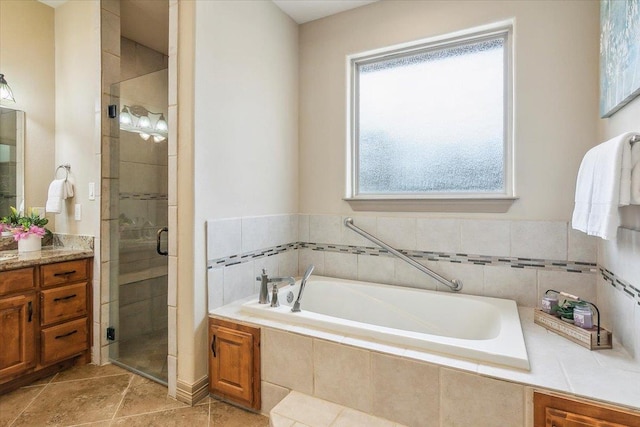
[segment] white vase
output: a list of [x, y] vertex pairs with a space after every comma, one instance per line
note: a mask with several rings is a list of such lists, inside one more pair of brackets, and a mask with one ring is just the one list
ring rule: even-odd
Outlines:
[[18, 241], [18, 253], [41, 251], [41, 244], [42, 238], [37, 235], [33, 234], [19, 240]]

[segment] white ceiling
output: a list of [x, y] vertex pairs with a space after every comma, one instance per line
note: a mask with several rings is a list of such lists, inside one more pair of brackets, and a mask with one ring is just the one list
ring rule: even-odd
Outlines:
[[272, 0], [276, 5], [293, 19], [296, 23], [301, 24], [365, 5], [379, 0]]

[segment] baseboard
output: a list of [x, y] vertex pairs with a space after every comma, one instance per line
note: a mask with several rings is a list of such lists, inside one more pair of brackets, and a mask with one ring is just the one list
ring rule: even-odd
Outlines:
[[176, 394], [176, 399], [181, 402], [185, 403], [192, 406], [209, 395], [208, 386], [209, 385], [208, 376], [204, 376], [199, 380], [192, 384], [187, 383], [178, 379], [177, 381]]

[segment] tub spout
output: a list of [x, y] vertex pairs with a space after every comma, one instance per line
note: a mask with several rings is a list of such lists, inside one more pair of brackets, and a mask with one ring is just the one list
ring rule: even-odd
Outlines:
[[268, 304], [270, 301], [268, 291], [268, 283], [274, 283], [287, 282], [291, 285], [295, 284], [295, 279], [292, 277], [275, 277], [269, 278], [267, 274], [265, 269], [263, 268], [261, 276], [257, 276], [256, 280], [261, 282], [260, 288], [259, 299], [259, 304]]
[[314, 265], [310, 265], [305, 272], [302, 279], [298, 296], [291, 311], [294, 312], [300, 312], [300, 303], [306, 282], [311, 274], [314, 268]]

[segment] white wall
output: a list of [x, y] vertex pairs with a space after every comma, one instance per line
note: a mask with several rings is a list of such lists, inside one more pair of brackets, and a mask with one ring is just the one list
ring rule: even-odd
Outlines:
[[298, 209], [298, 26], [271, 2], [255, 1], [220, 1], [216, 2], [195, 2], [195, 95], [194, 192], [193, 301], [179, 300], [180, 313], [192, 313], [189, 320], [180, 316], [178, 327], [179, 347], [183, 349], [182, 338], [193, 337], [194, 357], [178, 358], [178, 381], [195, 382], [207, 373], [206, 331], [206, 283], [205, 220], [237, 216], [296, 213]]
[[[45, 207], [48, 186], [53, 177], [54, 170], [55, 96], [54, 39], [54, 9], [34, 0], [2, 0], [0, 4], [0, 73], [4, 74], [13, 91], [17, 103], [1, 105], [11, 108], [25, 111], [25, 194], [26, 200], [25, 207]], [[55, 230], [55, 225], [52, 221], [48, 228]], [[5, 216], [7, 212], [0, 212], [0, 216]]]
[[[636, 290], [640, 290], [640, 206], [628, 206], [620, 209], [622, 223], [622, 227], [618, 229], [617, 239], [609, 241], [599, 239], [598, 256], [598, 264], [614, 273], [616, 277], [633, 286]], [[618, 286], [615, 288], [600, 278], [598, 289], [598, 300], [604, 308], [605, 318], [607, 327], [611, 328], [614, 334], [634, 356], [636, 360], [640, 365], [640, 304]], [[607, 140], [624, 132], [633, 131], [640, 131], [640, 99], [636, 99], [609, 118], [600, 120], [601, 132], [601, 141]]]
[[[515, 133], [515, 170], [517, 194], [520, 198], [506, 214], [466, 215], [505, 219], [568, 220], [571, 215], [576, 174], [582, 154], [597, 142], [599, 6], [596, 2], [517, 1], [383, 1], [302, 25], [300, 31], [300, 204], [302, 213], [348, 213], [352, 210], [343, 200], [345, 184], [346, 86], [345, 55], [447, 33], [515, 17]], [[437, 214], [437, 216], [463, 216], [459, 214]]]
[[[56, 216], [56, 232], [99, 236], [100, 212], [100, 199], [89, 201], [88, 187], [90, 182], [95, 183], [96, 195], [100, 195], [100, 89], [101, 64], [100, 59], [100, 4], [96, 1], [77, 2], [72, 1], [55, 8], [55, 75], [56, 79], [55, 166], [62, 164], [71, 164], [71, 174], [75, 180], [76, 189], [74, 197], [65, 201], [62, 213]], [[74, 204], [81, 204], [82, 218], [79, 222], [74, 219]], [[62, 169], [58, 174], [59, 179], [64, 176]]]

